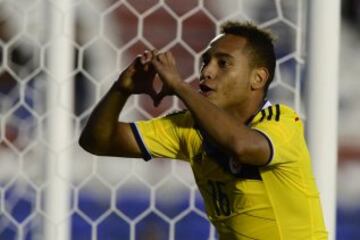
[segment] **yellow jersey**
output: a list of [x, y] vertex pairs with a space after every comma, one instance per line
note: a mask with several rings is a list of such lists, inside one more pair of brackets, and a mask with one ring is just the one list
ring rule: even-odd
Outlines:
[[190, 162], [195, 179], [204, 200], [207, 214], [209, 219], [217, 229], [221, 240], [266, 239], [296, 240], [301, 239], [311, 240], [327, 239], [327, 233], [325, 227], [317, 188], [313, 176], [310, 159], [304, 137], [303, 125], [297, 113], [289, 107], [277, 104], [261, 109], [248, 123], [248, 127], [260, 132], [267, 138], [271, 147], [271, 157], [266, 165], [260, 167], [240, 164], [234, 161], [231, 155], [221, 150], [210, 138], [207, 133], [196, 125], [189, 111], [185, 111], [152, 120], [130, 123], [133, 133], [146, 161], [152, 158], [163, 158], [180, 159]]

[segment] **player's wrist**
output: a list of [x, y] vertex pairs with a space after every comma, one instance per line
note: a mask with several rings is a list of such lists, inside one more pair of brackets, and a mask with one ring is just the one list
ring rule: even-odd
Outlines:
[[176, 81], [176, 82], [172, 84], [171, 88], [175, 94], [179, 95], [182, 92], [187, 90], [192, 87], [187, 83], [183, 81]]
[[124, 96], [128, 97], [133, 94], [134, 94], [130, 87], [128, 86], [124, 86], [126, 85], [121, 84], [120, 80], [117, 80], [113, 85], [111, 89], [116, 92]]

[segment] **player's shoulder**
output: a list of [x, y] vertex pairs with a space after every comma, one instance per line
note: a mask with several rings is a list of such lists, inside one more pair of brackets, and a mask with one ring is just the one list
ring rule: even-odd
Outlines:
[[180, 120], [184, 120], [184, 121], [192, 117], [191, 116], [191, 115], [189, 111], [185, 109], [186, 110], [182, 110], [174, 111], [165, 115], [164, 117], [163, 115], [163, 118], [168, 119]]
[[173, 117], [180, 117], [180, 118], [184, 117], [188, 114], [188, 110], [184, 109], [185, 110], [179, 110], [171, 112], [165, 115], [164, 117], [170, 118]]
[[263, 109], [256, 114], [252, 121], [252, 124], [258, 124], [263, 122], [267, 122], [271, 121], [272, 122], [276, 122], [281, 123], [289, 121], [287, 120], [292, 120], [296, 122], [301, 120], [300, 119], [299, 114], [292, 108], [291, 107], [284, 104], [272, 104]]
[[188, 125], [193, 125], [193, 121], [192, 116], [190, 112], [191, 111], [185, 110], [181, 110], [179, 111], [175, 111], [168, 114], [162, 117], [165, 120], [171, 121], [173, 122], [180, 123]]

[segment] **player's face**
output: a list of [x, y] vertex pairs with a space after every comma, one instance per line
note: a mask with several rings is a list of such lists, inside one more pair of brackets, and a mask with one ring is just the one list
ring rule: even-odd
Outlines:
[[251, 90], [250, 83], [251, 74], [252, 72], [249, 63], [249, 55], [244, 50], [246, 43], [246, 39], [242, 37], [233, 35], [218, 35], [210, 44], [202, 56], [202, 63], [200, 81], [200, 90], [201, 94], [208, 98], [209, 101], [224, 109], [229, 109], [241, 107], [248, 98]]

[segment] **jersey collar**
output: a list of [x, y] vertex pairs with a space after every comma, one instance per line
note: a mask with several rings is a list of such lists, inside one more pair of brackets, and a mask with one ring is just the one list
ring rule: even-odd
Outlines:
[[255, 117], [260, 111], [269, 107], [273, 105], [271, 103], [269, 100], [265, 99], [264, 100], [261, 106], [257, 112], [253, 115], [245, 122], [247, 124], [245, 125], [249, 125], [252, 122]]

